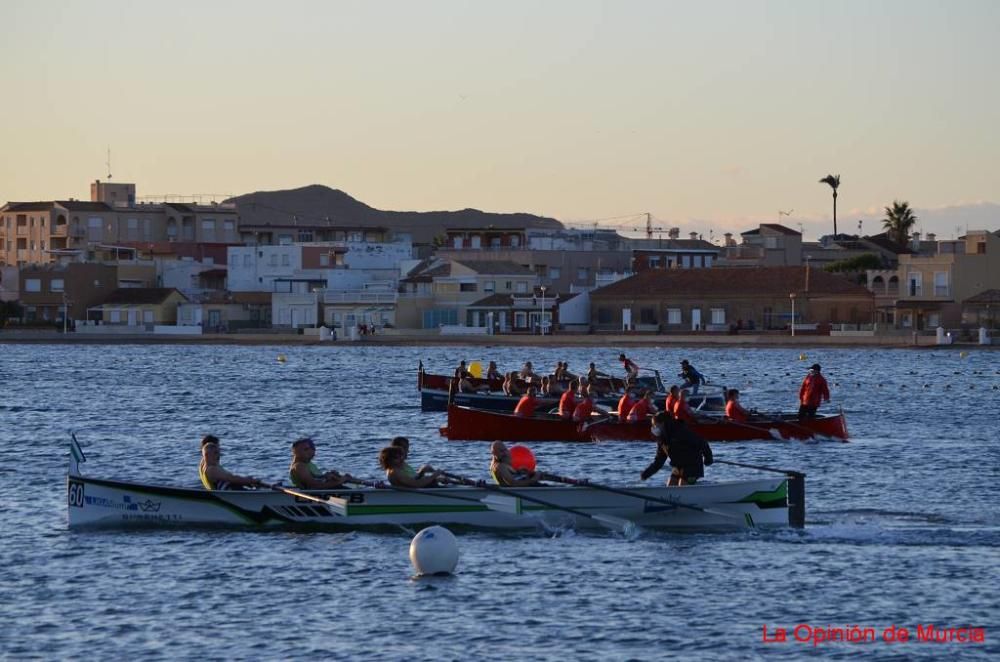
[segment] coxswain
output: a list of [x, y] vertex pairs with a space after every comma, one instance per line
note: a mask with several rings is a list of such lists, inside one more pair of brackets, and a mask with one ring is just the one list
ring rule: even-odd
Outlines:
[[335, 489], [343, 487], [347, 482], [354, 479], [348, 474], [341, 474], [335, 471], [322, 472], [313, 461], [315, 454], [315, 443], [310, 437], [297, 439], [291, 446], [292, 458], [289, 468], [289, 479], [295, 487], [303, 489]]
[[681, 366], [681, 371], [678, 376], [684, 380], [680, 387], [682, 389], [686, 389], [691, 388], [692, 394], [697, 395], [698, 391], [700, 385], [706, 383], [705, 377], [692, 365], [685, 359], [680, 362]]
[[525, 362], [518, 376], [523, 380], [528, 381], [535, 379], [537, 376], [533, 369], [532, 363], [529, 361]]
[[675, 419], [683, 421], [688, 424], [697, 422], [695, 416], [688, 403], [686, 393], [682, 388], [678, 393], [678, 398], [674, 406], [673, 414]]
[[511, 456], [509, 450], [502, 441], [495, 441], [491, 446], [491, 458], [490, 473], [497, 485], [504, 487], [526, 487], [540, 485], [541, 475], [538, 471], [522, 472], [516, 471], [511, 463]]
[[527, 392], [519, 401], [514, 411], [514, 416], [525, 418], [531, 418], [533, 415], [538, 403], [536, 395], [536, 390], [534, 386], [529, 386]]
[[665, 400], [664, 412], [665, 411], [672, 416], [676, 403], [678, 399], [679, 389], [678, 385], [672, 385]]
[[799, 412], [799, 419], [815, 417], [818, 408], [823, 401], [830, 402], [830, 394], [827, 382], [821, 373], [821, 365], [813, 364], [810, 368], [800, 387], [799, 396], [800, 403]]
[[419, 478], [434, 473], [435, 469], [431, 465], [427, 464], [422, 465], [419, 469], [414, 469], [407, 461], [410, 448], [410, 443], [408, 438], [402, 436], [398, 436], [391, 439], [390, 446], [400, 448], [403, 452], [403, 460], [402, 471], [411, 478]]
[[495, 361], [490, 361], [488, 367], [486, 375], [486, 379], [491, 381], [502, 380], [504, 379], [504, 376], [498, 369]]
[[726, 396], [727, 401], [725, 409], [725, 416], [730, 420], [741, 423], [745, 423], [749, 417], [749, 412], [740, 405], [739, 400], [739, 390], [734, 388], [727, 391]]
[[574, 410], [572, 418], [575, 422], [580, 422], [585, 423], [589, 422], [594, 409], [594, 403], [591, 394], [591, 384], [586, 384], [581, 389], [581, 399]]
[[631, 409], [628, 415], [628, 421], [632, 422], [643, 421], [649, 416], [656, 412], [652, 397], [652, 391], [645, 389], [640, 394], [639, 399]]
[[576, 379], [578, 376], [570, 372], [568, 366], [568, 362], [563, 362], [562, 378], [564, 381], [569, 380]]
[[560, 418], [567, 420], [572, 418], [577, 405], [575, 394], [580, 385], [577, 379], [571, 380], [568, 388], [562, 395], [559, 402], [559, 414]]
[[641, 473], [641, 479], [646, 480], [658, 472], [669, 458], [672, 470], [668, 485], [673, 486], [693, 485], [704, 476], [704, 466], [711, 465], [714, 461], [711, 449], [707, 442], [688, 428], [684, 422], [672, 419], [666, 412], [661, 412], [653, 416], [651, 424], [651, 433], [657, 444], [657, 450], [653, 461]]
[[621, 363], [626, 373], [626, 379], [630, 378], [634, 380], [638, 377], [639, 369], [638, 365], [623, 353], [621, 353], [618, 359]]
[[405, 467], [405, 456], [402, 448], [395, 446], [389, 446], [382, 449], [379, 454], [379, 464], [385, 470], [387, 479], [391, 486], [415, 489], [438, 486], [438, 480], [443, 474], [439, 470], [417, 477], [408, 474]]
[[201, 446], [202, 458], [199, 465], [199, 476], [202, 484], [206, 490], [239, 490], [249, 487], [256, 487], [261, 484], [259, 480], [251, 476], [243, 476], [231, 473], [220, 466], [221, 451], [219, 439], [213, 435], [207, 435], [202, 440]]

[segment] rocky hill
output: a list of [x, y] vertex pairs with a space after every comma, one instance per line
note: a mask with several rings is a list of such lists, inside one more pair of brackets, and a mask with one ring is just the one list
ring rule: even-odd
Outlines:
[[236, 204], [242, 224], [303, 224], [363, 227], [386, 227], [398, 232], [410, 233], [415, 243], [430, 243], [447, 228], [479, 228], [491, 226], [498, 228], [532, 228], [559, 229], [563, 226], [558, 220], [524, 213], [505, 214], [484, 212], [476, 209], [465, 209], [457, 211], [386, 211], [373, 208], [355, 199], [342, 191], [319, 185], [311, 185], [297, 189], [253, 192], [227, 200]]

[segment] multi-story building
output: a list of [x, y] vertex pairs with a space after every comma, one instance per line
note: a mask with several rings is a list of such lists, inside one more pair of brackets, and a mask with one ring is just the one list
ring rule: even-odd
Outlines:
[[672, 236], [665, 239], [633, 239], [629, 241], [632, 251], [632, 259], [633, 271], [639, 272], [649, 269], [700, 268], [709, 268], [715, 264], [721, 249], [709, 242], [699, 238], [697, 233], [691, 232], [688, 240]]
[[422, 262], [400, 281], [400, 296], [397, 309], [397, 322], [400, 327], [433, 329], [445, 325], [469, 324], [467, 312], [469, 306], [492, 294], [529, 295], [538, 283], [538, 277], [532, 269], [507, 261], [465, 259], [461, 260], [434, 258]]
[[[18, 298], [24, 310], [23, 315], [26, 322], [49, 321], [60, 324], [66, 321], [88, 320], [88, 312], [99, 305], [114, 291], [120, 287], [117, 265], [90, 263], [71, 263], [67, 264], [53, 264], [23, 267], [20, 272], [20, 292]], [[64, 319], [64, 312], [68, 309], [68, 319]], [[95, 315], [91, 314], [89, 319], [95, 319]]]
[[724, 243], [716, 266], [746, 266], [750, 267], [771, 266], [796, 266], [802, 264], [802, 236], [800, 232], [779, 224], [763, 223], [758, 228], [741, 233], [742, 243], [737, 245], [730, 232], [725, 234]]
[[0, 263], [15, 265], [51, 263], [64, 258], [84, 261], [93, 259], [102, 248], [124, 246], [138, 242], [177, 241], [208, 243], [235, 243], [238, 239], [238, 218], [234, 204], [136, 203], [134, 184], [103, 182], [98, 181], [91, 185], [91, 200], [87, 202], [73, 199], [37, 202], [9, 202], [0, 209]]
[[[954, 328], [961, 325], [963, 302], [991, 289], [1000, 289], [1000, 234], [983, 230], [969, 232], [957, 240], [938, 240], [936, 253], [929, 255], [904, 254], [899, 256], [899, 265], [897, 271], [898, 294], [894, 307], [894, 323], [899, 328], [920, 330], [941, 327]], [[868, 281], [874, 283], [878, 274], [872, 274]]]
[[446, 260], [498, 261], [516, 264], [530, 270], [537, 276], [539, 284], [554, 292], [566, 292], [594, 287], [599, 275], [631, 270], [632, 255], [627, 239], [610, 230], [536, 230], [487, 228], [483, 229], [447, 229], [444, 246], [438, 248], [435, 255]]

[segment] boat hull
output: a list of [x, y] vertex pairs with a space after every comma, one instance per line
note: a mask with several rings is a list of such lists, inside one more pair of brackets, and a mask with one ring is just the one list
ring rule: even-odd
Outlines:
[[[492, 411], [512, 413], [515, 409], [520, 396], [508, 396], [501, 393], [454, 393], [452, 403], [461, 406]], [[445, 412], [448, 408], [449, 394], [447, 389], [443, 390], [427, 388], [421, 389], [421, 409], [425, 412]], [[689, 402], [692, 409], [704, 411], [720, 411], [724, 409], [725, 403], [721, 395], [706, 394], [697, 396], [689, 396]], [[616, 410], [619, 396], [612, 398], [595, 398], [595, 405]], [[558, 407], [558, 398], [539, 398], [538, 410], [543, 411]], [[666, 394], [658, 394], [653, 397], [658, 403], [663, 401]]]
[[[454, 405], [448, 409], [448, 424], [441, 429], [441, 434], [450, 440], [463, 441], [491, 441], [496, 440], [516, 442], [543, 441], [587, 442], [592, 441], [653, 441], [649, 421], [620, 423], [613, 419], [599, 419], [587, 426], [550, 415], [541, 415], [530, 418], [523, 418], [504, 413], [473, 409]], [[772, 440], [805, 440], [819, 438], [848, 440], [845, 416], [841, 414], [804, 419], [789, 416], [747, 423], [738, 423], [721, 418], [690, 425], [691, 429], [709, 442]]]
[[[330, 498], [330, 506], [271, 490], [219, 491], [151, 485], [70, 475], [68, 479], [68, 519], [70, 528], [229, 527], [260, 529], [283, 527], [329, 528], [334, 530], [439, 524], [489, 529], [574, 528], [601, 527], [595, 520], [524, 500], [521, 514], [497, 511], [478, 501], [496, 492], [484, 488], [457, 487], [400, 492], [392, 489], [358, 489], [327, 492], [313, 491], [308, 494]], [[731, 529], [745, 527], [748, 514], [756, 526], [788, 527], [788, 486], [786, 477], [777, 478], [679, 487], [634, 488], [635, 496], [627, 496], [587, 487], [550, 487], [507, 489], [505, 493], [539, 498], [561, 507], [576, 509], [591, 515], [607, 515], [625, 518], [641, 526], [686, 529]], [[715, 513], [646, 500], [646, 496], [700, 508], [711, 508]]]

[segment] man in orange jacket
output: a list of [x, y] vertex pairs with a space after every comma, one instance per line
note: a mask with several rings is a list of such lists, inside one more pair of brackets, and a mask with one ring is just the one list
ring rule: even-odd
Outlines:
[[818, 408], [822, 401], [830, 402], [830, 394], [827, 382], [821, 374], [821, 366], [813, 363], [809, 372], [802, 382], [799, 393], [800, 406], [799, 411], [799, 418], [815, 417]]

